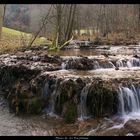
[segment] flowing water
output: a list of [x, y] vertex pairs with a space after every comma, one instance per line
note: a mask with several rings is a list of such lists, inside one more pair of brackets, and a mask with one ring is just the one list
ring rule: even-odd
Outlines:
[[[118, 115], [116, 115], [117, 120], [113, 121], [113, 124], [112, 126], [107, 128], [108, 132], [110, 130], [116, 129], [120, 129], [124, 128], [125, 125], [130, 121], [130, 122], [134, 120], [137, 121], [133, 123], [139, 123], [140, 121], [140, 89], [139, 87], [135, 87], [132, 83], [132, 85], [128, 87], [120, 86], [119, 89], [119, 102]], [[113, 118], [111, 119], [113, 120]], [[131, 131], [130, 129], [129, 131]]]
[[132, 55], [139, 54], [140, 52], [140, 46], [138, 45], [132, 45], [128, 46], [98, 46], [92, 49], [73, 49], [75, 50], [71, 49], [61, 50], [57, 52], [51, 52], [49, 53], [53, 55], [56, 54], [60, 56], [82, 56], [80, 55], [85, 56], [93, 56], [98, 55], [98, 56], [105, 53], [107, 54], [118, 55]]
[[90, 116], [88, 112], [87, 105], [86, 106], [87, 101], [86, 103], [87, 99], [87, 96], [89, 89], [91, 85], [89, 84], [88, 84], [82, 89], [80, 97], [80, 105], [78, 106], [79, 114], [79, 118], [77, 119], [82, 120], [84, 120], [89, 118]]
[[[78, 106], [78, 113], [79, 117], [75, 124], [70, 125], [65, 123], [62, 119], [55, 114], [54, 105], [56, 100], [56, 96], [60, 93], [57, 88], [58, 86], [57, 80], [51, 92], [49, 89], [49, 83], [46, 82], [43, 93], [44, 97], [48, 97], [50, 95], [50, 99], [44, 114], [41, 116], [33, 116], [26, 115], [16, 116], [12, 113], [9, 112], [8, 106], [4, 98], [0, 97], [0, 135], [47, 135], [45, 136], [52, 135], [97, 135], [101, 132], [109, 133], [109, 131], [119, 129], [121, 130], [129, 120], [140, 120], [140, 88], [137, 86], [132, 84], [131, 86], [122, 86], [118, 87], [118, 91], [119, 105], [118, 114], [109, 118], [97, 119], [91, 119], [88, 111], [86, 105], [87, 99], [87, 95], [89, 90], [90, 84], [87, 84], [82, 90], [80, 96], [80, 102]], [[135, 50], [137, 51], [137, 54], [140, 54], [139, 46], [127, 46], [129, 47], [123, 46], [116, 47], [112, 46], [105, 49], [98, 48], [89, 50], [81, 50], [77, 49], [73, 50], [69, 49], [67, 50], [63, 50], [57, 53], [58, 55], [69, 58], [80, 56], [88, 56], [89, 59], [96, 59], [93, 64], [94, 68], [93, 70], [81, 71], [76, 70], [72, 69], [67, 69], [66, 71], [66, 66], [68, 61], [61, 64], [61, 70], [57, 71], [49, 72], [46, 73], [62, 76], [66, 78], [73, 77], [77, 78], [80, 77], [89, 77], [89, 78], [93, 77], [105, 79], [114, 78], [136, 78], [134, 79], [140, 78], [140, 58], [131, 58]], [[106, 60], [106, 58], [102, 55], [104, 53], [111, 54], [104, 65], [97, 59]], [[119, 67], [119, 70], [115, 70], [116, 67]], [[116, 61], [114, 62], [112, 61], [112, 57]], [[113, 135], [118, 132], [113, 132], [112, 135]]]
[[121, 87], [120, 90], [119, 99], [120, 103], [119, 106], [119, 110], [121, 114], [122, 115], [126, 115], [130, 113], [137, 112], [140, 110], [140, 93], [139, 89], [137, 90], [133, 84], [131, 87], [132, 88], [125, 87]]
[[[44, 119], [44, 118], [40, 116], [30, 115], [25, 115], [15, 116], [15, 114], [10, 112], [9, 111], [8, 105], [4, 98], [2, 97], [0, 97], [0, 136], [7, 135], [5, 136], [14, 135], [23, 135], [27, 136], [34, 135], [47, 135], [45, 136], [53, 135], [54, 133], [53, 128], [54, 130], [57, 126], [57, 124], [55, 118], [54, 120], [50, 119]], [[57, 120], [58, 123], [60, 121], [58, 120]]]

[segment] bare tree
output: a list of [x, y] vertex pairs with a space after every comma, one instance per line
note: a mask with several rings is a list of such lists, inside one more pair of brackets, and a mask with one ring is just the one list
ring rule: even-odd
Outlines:
[[65, 33], [65, 41], [66, 41], [70, 39], [72, 35], [72, 33], [74, 22], [76, 10], [76, 6], [78, 5], [75, 4], [71, 4], [69, 10], [68, 22], [67, 27]]
[[55, 17], [54, 27], [55, 27], [54, 35], [52, 44], [52, 48], [55, 49], [59, 49], [68, 44], [73, 37], [72, 35], [72, 31], [74, 26], [75, 15], [76, 11], [76, 4], [64, 5], [66, 4], [57, 4], [53, 6], [55, 11], [54, 13]]

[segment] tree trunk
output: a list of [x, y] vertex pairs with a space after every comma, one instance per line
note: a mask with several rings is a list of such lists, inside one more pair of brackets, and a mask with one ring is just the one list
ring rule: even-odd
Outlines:
[[138, 29], [139, 31], [140, 21], [140, 4], [138, 4]]
[[68, 32], [70, 25], [72, 13], [72, 9], [73, 5], [71, 3], [70, 8], [70, 10], [68, 18], [67, 27], [65, 33], [65, 40], [68, 40]]
[[62, 39], [62, 34], [61, 27], [62, 13], [62, 5], [61, 4], [57, 4], [56, 6], [57, 14], [57, 25], [56, 29], [57, 28], [58, 37], [58, 41], [61, 45]]
[[4, 9], [4, 5], [0, 4], [0, 41], [2, 37], [2, 33], [3, 21]]
[[70, 7], [70, 14], [68, 20], [67, 31], [66, 29], [65, 36], [65, 41], [69, 40], [71, 38], [72, 34], [72, 32], [74, 23], [76, 8], [76, 4], [72, 4]]

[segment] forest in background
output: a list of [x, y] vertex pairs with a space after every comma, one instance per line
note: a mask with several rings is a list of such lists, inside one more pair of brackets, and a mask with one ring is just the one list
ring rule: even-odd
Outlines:
[[61, 48], [65, 45], [69, 43], [69, 41], [73, 39], [94, 41], [98, 45], [122, 45], [139, 44], [140, 32], [140, 5], [138, 4], [79, 4], [19, 4], [7, 4], [5, 7], [3, 21], [3, 26], [24, 32], [30, 33], [34, 36], [31, 40], [28, 46], [31, 46], [37, 37], [44, 37], [48, 40], [52, 41], [52, 48], [57, 48], [58, 44], [60, 44], [59, 48]]
[[[138, 4], [117, 4], [119, 5], [113, 4], [89, 4], [91, 5], [85, 4], [81, 4], [77, 5], [76, 10], [74, 22], [75, 23], [73, 28], [78, 30], [83, 29], [89, 29], [99, 30], [101, 34], [106, 35], [107, 33], [114, 32], [127, 32], [125, 33], [134, 32], [139, 32], [140, 20], [140, 5]], [[11, 5], [7, 5], [6, 9], [5, 14], [4, 26], [12, 28], [19, 30], [26, 31], [34, 32], [38, 29], [41, 24], [42, 20], [45, 16], [49, 9], [51, 5], [47, 4], [36, 4], [38, 5], [32, 4], [28, 5], [24, 4], [13, 4]], [[66, 4], [62, 5], [61, 3], [61, 7], [64, 7], [61, 14], [64, 19], [69, 17], [68, 16], [71, 5]], [[43, 30], [44, 34], [50, 33], [50, 26], [52, 26], [52, 22], [50, 22], [47, 26], [45, 30]], [[56, 9], [55, 6], [52, 11], [52, 15]], [[62, 25], [65, 25], [65, 20], [63, 20]], [[50, 19], [54, 21], [54, 18]]]

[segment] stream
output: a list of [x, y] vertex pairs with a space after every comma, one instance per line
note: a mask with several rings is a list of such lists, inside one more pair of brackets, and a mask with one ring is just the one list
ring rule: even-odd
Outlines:
[[[82, 136], [93, 136], [114, 135], [112, 136], [120, 135], [131, 136], [136, 135], [140, 135], [140, 127], [139, 129], [140, 121], [140, 85], [134, 82], [130, 79], [140, 80], [140, 58], [134, 57], [132, 56], [136, 55], [140, 56], [140, 50], [139, 45], [132, 46], [101, 46], [95, 49], [84, 50], [74, 49], [76, 50], [69, 49], [63, 50], [59, 52], [54, 53], [62, 57], [63, 61], [58, 69], [51, 71], [43, 71], [42, 75], [54, 75], [60, 77], [65, 78], [65, 80], [60, 82], [56, 80], [53, 88], [53, 92], [49, 93], [50, 90], [49, 83], [46, 83], [43, 91], [46, 97], [51, 94], [49, 99], [48, 105], [43, 112], [39, 115], [26, 115], [21, 114], [17, 116], [9, 110], [9, 107], [6, 99], [1, 95], [0, 96], [0, 135], [24, 135], [31, 136], [29, 135], [52, 136], [64, 136], [66, 135], [71, 136], [75, 135]], [[95, 80], [92, 78], [100, 78], [103, 80], [107, 80], [120, 79], [119, 83], [120, 84], [116, 85], [118, 94], [118, 109], [117, 113], [111, 116], [98, 117], [98, 118], [91, 115], [87, 107], [87, 96], [91, 89], [92, 84], [91, 83]], [[63, 119], [61, 115], [58, 115], [55, 111], [55, 103], [60, 93], [59, 84], [64, 85], [66, 80], [72, 78], [75, 80], [79, 78], [88, 78], [90, 79], [82, 89], [80, 95], [79, 102], [77, 107], [78, 117], [75, 123], [71, 124], [67, 124]], [[81, 60], [80, 61], [79, 56], [84, 56], [87, 61], [88, 58], [89, 64], [89, 69], [86, 69], [86, 67], [80, 65], [82, 70], [78, 70], [77, 64], [80, 64]], [[9, 65], [13, 65], [14, 61], [12, 57], [12, 63], [10, 62], [11, 60], [7, 59], [5, 54], [5, 56], [0, 56], [3, 57], [3, 63]], [[123, 86], [121, 80], [129, 77], [130, 81]], [[33, 68], [39, 64], [37, 61]], [[45, 65], [41, 64], [43, 70]], [[104, 56], [105, 54], [110, 56]], [[84, 62], [81, 63], [84, 65]], [[118, 68], [117, 70], [114, 68]]]

